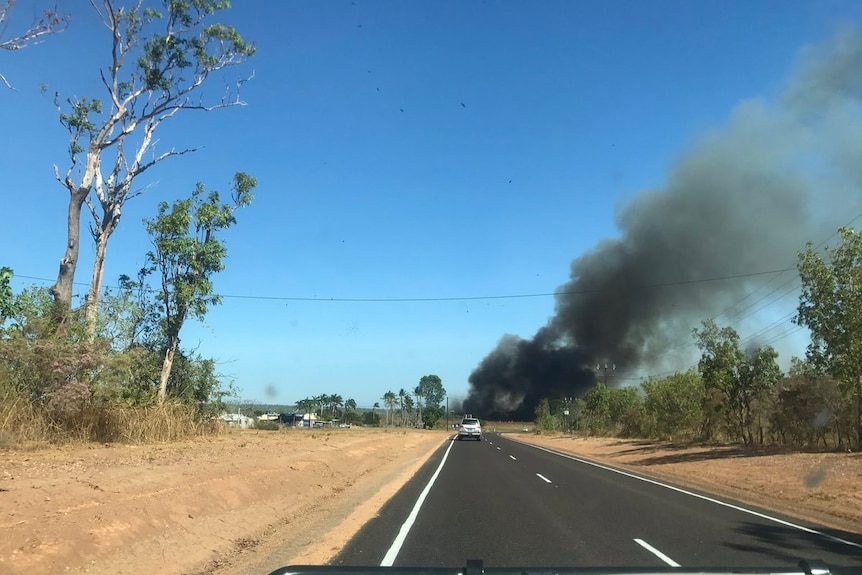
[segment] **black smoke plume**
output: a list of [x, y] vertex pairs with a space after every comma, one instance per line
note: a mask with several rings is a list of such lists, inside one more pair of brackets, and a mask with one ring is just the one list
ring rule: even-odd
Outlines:
[[[616, 211], [620, 238], [605, 240], [572, 262], [569, 282], [557, 289], [555, 316], [529, 340], [507, 334], [471, 374], [465, 409], [486, 418], [532, 419], [536, 405], [544, 397], [578, 396], [595, 383], [594, 365], [612, 361], [617, 376], [645, 369], [686, 367], [696, 360], [689, 333], [704, 319], [725, 311], [724, 322], [735, 326], [732, 307], [774, 275], [751, 275], [795, 266], [796, 253], [809, 241], [821, 241], [862, 210], [862, 96], [862, 32], [854, 28], [844, 30], [822, 45], [804, 49], [784, 90], [775, 100], [754, 99], [738, 104], [725, 126], [703, 136], [670, 170], [665, 187], [643, 192]], [[781, 275], [779, 284], [792, 277], [793, 271]]]

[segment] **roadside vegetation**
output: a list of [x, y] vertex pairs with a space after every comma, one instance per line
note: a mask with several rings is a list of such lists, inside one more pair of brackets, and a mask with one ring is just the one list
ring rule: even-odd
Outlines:
[[664, 377], [647, 379], [635, 387], [611, 387], [600, 381], [580, 399], [546, 398], [535, 409], [538, 430], [663, 439], [676, 441], [729, 442], [750, 445], [777, 445], [809, 449], [862, 449], [862, 234], [845, 227], [839, 231], [843, 242], [837, 247], [819, 252], [811, 246], [799, 255], [798, 264], [802, 287], [795, 323], [808, 328], [812, 337], [805, 358], [794, 357], [786, 374], [778, 367], [778, 353], [769, 345], [743, 348], [736, 330], [707, 318], [692, 334], [702, 355], [696, 368]]
[[380, 402], [376, 402], [369, 408], [360, 409], [353, 398], [344, 399], [340, 394], [322, 394], [298, 400], [294, 409], [297, 414], [314, 414], [316, 421], [328, 423], [336, 422], [340, 424], [391, 427], [435, 428], [441, 419], [445, 419], [446, 411], [442, 404], [446, 398], [446, 391], [439, 376], [431, 374], [421, 377], [417, 386], [410, 392], [403, 388], [397, 393], [388, 390], [382, 397], [383, 407]]
[[[61, 85], [53, 93], [59, 121], [66, 132], [66, 161], [52, 170], [64, 194], [56, 198], [69, 208], [64, 224], [65, 239], [56, 282], [49, 288], [34, 285], [14, 294], [11, 288], [12, 269], [0, 267], [0, 446], [76, 440], [142, 442], [171, 440], [219, 431], [214, 417], [224, 409], [223, 400], [232, 391], [220, 381], [215, 361], [181, 345], [181, 331], [187, 320], [202, 320], [211, 306], [221, 303], [211, 281], [223, 269], [228, 250], [219, 236], [236, 222], [236, 211], [251, 204], [256, 179], [238, 171], [225, 195], [198, 184], [187, 197], [160, 203], [143, 223], [151, 243], [144, 268], [119, 277], [114, 287], [102, 285], [109, 240], [118, 231], [126, 201], [145, 193], [153, 183], [141, 179], [165, 161], [174, 161], [201, 148], [174, 148], [170, 142], [159, 143], [163, 124], [193, 111], [199, 114], [244, 105], [239, 93], [244, 77], [227, 86], [217, 100], [209, 101], [202, 87], [254, 55], [255, 50], [233, 27], [213, 21], [230, 6], [218, 0], [164, 3], [157, 9], [117, 0], [96, 0], [80, 10], [93, 10], [104, 26], [108, 47], [88, 75], [95, 81], [92, 95], [68, 96]], [[0, 48], [15, 50], [61, 30], [73, 16], [46, 9], [30, 28], [12, 29], [0, 39]], [[87, 226], [95, 255], [86, 295], [74, 294], [79, 261], [82, 218]], [[17, 3], [13, 0], [0, 7], [0, 21], [5, 22]], [[13, 87], [1, 73], [0, 81]]]

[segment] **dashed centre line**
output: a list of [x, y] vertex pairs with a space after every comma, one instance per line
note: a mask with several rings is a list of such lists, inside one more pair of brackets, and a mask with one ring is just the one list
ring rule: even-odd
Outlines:
[[552, 483], [552, 481], [541, 474], [540, 473], [536, 473], [536, 476], [547, 483]]
[[513, 459], [511, 460], [516, 461], [517, 459], [517, 458], [511, 455], [509, 455], [510, 459]]

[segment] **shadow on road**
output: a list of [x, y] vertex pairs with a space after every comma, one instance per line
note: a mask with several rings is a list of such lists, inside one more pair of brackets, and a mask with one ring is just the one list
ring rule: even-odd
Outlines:
[[[862, 548], [856, 547], [825, 537], [778, 524], [764, 524], [752, 522], [742, 522], [734, 531], [746, 538], [746, 544], [735, 541], [724, 542], [724, 546], [739, 552], [762, 554], [774, 558], [778, 564], [794, 564], [801, 559], [822, 559], [828, 563], [849, 566], [862, 564]], [[862, 536], [835, 529], [817, 528], [821, 533], [858, 544], [862, 544]]]

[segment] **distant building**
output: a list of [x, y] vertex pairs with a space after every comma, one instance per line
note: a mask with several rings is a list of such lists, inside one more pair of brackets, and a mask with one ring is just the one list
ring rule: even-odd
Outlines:
[[278, 416], [278, 422], [283, 425], [290, 427], [301, 427], [303, 421], [304, 415], [299, 413], [283, 413]]
[[246, 429], [254, 427], [254, 418], [238, 414], [224, 413], [218, 418], [221, 420], [229, 427], [233, 428]]

